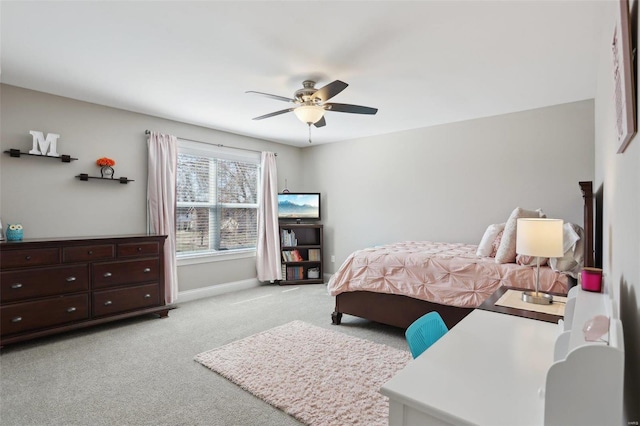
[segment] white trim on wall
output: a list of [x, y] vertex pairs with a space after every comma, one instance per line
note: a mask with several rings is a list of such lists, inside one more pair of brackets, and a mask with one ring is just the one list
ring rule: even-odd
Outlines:
[[247, 280], [218, 284], [206, 287], [178, 292], [176, 303], [183, 303], [196, 300], [228, 293], [252, 288], [260, 286], [260, 282], [256, 279], [247, 279]]
[[223, 251], [212, 253], [196, 254], [177, 258], [177, 263], [178, 267], [182, 266], [205, 263], [233, 260], [247, 258], [256, 257], [256, 249], [254, 248], [235, 250], [227, 252]]

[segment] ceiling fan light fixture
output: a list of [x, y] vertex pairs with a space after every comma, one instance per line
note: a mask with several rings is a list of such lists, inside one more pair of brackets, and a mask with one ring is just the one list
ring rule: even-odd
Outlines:
[[321, 106], [313, 105], [304, 105], [294, 109], [294, 112], [298, 119], [305, 123], [309, 124], [313, 124], [319, 121], [323, 117], [325, 110]]

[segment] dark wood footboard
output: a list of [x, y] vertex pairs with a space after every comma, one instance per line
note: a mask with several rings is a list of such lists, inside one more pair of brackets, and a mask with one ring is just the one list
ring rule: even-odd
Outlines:
[[385, 324], [402, 328], [406, 328], [418, 318], [431, 311], [438, 311], [449, 329], [460, 321], [474, 309], [443, 305], [416, 299], [407, 296], [360, 291], [337, 294], [336, 299], [335, 310], [332, 316], [332, 322], [337, 325], [341, 323], [342, 314], [348, 314]]

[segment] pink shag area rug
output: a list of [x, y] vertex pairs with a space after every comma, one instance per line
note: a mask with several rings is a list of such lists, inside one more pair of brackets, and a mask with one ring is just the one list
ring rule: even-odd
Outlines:
[[308, 425], [388, 425], [388, 399], [379, 393], [379, 388], [412, 359], [410, 353], [387, 346], [318, 327], [299, 321], [293, 322], [265, 331], [197, 355], [195, 360], [233, 382], [254, 395]]

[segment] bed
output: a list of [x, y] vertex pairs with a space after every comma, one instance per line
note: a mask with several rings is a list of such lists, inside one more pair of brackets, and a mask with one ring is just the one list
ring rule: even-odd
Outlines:
[[[351, 254], [329, 281], [328, 290], [335, 299], [335, 309], [331, 316], [333, 324], [340, 325], [343, 313], [388, 325], [405, 328], [418, 318], [428, 312], [437, 311], [450, 329], [461, 320], [501, 286], [506, 286], [533, 289], [535, 284], [535, 267], [513, 263], [497, 263], [493, 257], [477, 256], [478, 245], [416, 241], [406, 241], [357, 251]], [[584, 203], [584, 222], [581, 226], [583, 233], [576, 242], [583, 254], [583, 266], [593, 266], [593, 195], [591, 182], [580, 182]], [[557, 271], [555, 267], [541, 266], [540, 275], [540, 290], [564, 294], [576, 281], [566, 273]]]

